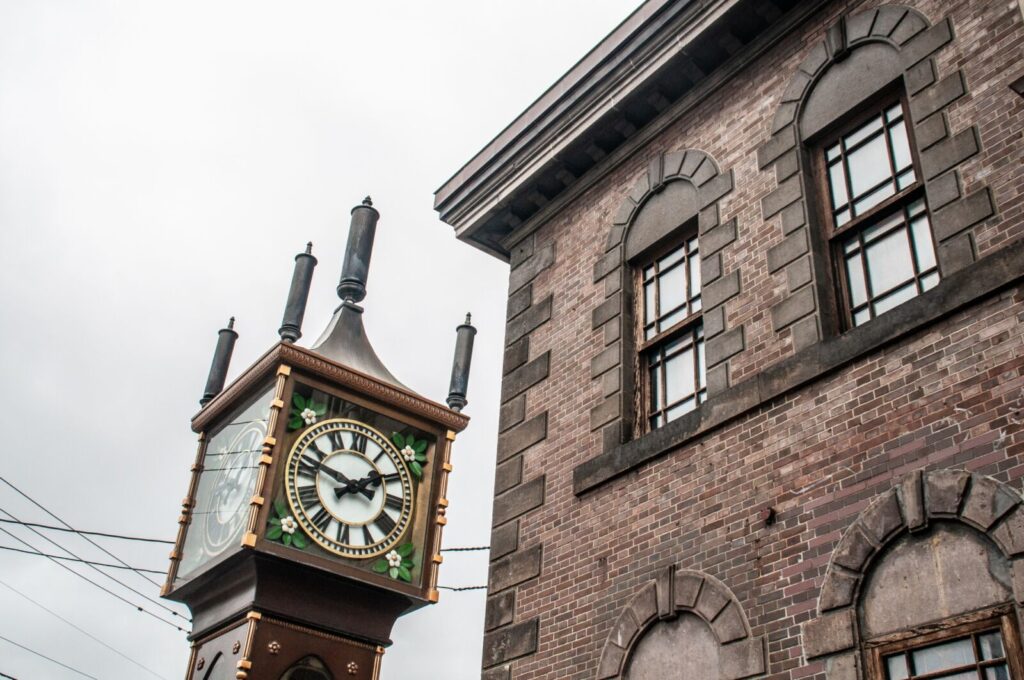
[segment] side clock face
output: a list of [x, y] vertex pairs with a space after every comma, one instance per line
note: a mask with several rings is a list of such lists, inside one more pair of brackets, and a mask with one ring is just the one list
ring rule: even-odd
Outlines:
[[319, 546], [333, 553], [350, 558], [369, 558], [384, 554], [396, 546], [411, 523], [413, 504], [413, 482], [409, 471], [398, 450], [382, 433], [358, 421], [347, 419], [333, 419], [323, 421], [307, 429], [295, 443], [288, 458], [285, 474], [285, 487], [288, 503], [298, 524]]

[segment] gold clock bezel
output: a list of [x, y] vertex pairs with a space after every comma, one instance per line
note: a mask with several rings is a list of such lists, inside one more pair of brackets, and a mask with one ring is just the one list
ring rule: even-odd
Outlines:
[[[378, 430], [361, 421], [345, 418], [333, 418], [318, 422], [300, 431], [289, 452], [284, 471], [284, 489], [288, 505], [301, 530], [317, 545], [331, 554], [360, 561], [381, 556], [394, 548], [413, 524], [413, 516], [415, 508], [415, 485], [408, 468], [394, 444]], [[352, 431], [353, 427], [364, 431], [392, 460], [400, 477], [400, 482], [404, 490], [403, 507], [396, 524], [396, 528], [385, 538], [367, 547], [374, 548], [368, 552], [355, 552], [346, 549], [342, 543], [327, 536], [316, 527], [299, 501], [296, 481], [298, 460], [312, 442], [331, 431]], [[350, 526], [361, 525], [344, 522]], [[331, 513], [336, 521], [342, 521]], [[333, 450], [329, 456], [338, 453]]]

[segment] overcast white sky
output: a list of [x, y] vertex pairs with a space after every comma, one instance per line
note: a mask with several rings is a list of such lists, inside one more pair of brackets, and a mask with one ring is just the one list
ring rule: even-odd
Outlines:
[[[332, 311], [350, 208], [370, 193], [381, 214], [366, 301], [366, 329], [383, 361], [401, 381], [439, 402], [445, 398], [457, 323], [470, 310], [479, 329], [470, 385], [470, 427], [456, 442], [446, 547], [487, 544], [489, 530], [507, 267], [457, 240], [432, 210], [432, 192], [631, 11], [637, 0], [517, 0], [513, 2], [77, 2], [0, 0], [0, 354], [3, 370], [1, 475], [77, 528], [172, 539], [196, 443], [188, 424], [202, 390], [218, 328], [235, 314], [240, 337], [231, 371], [232, 378], [275, 342], [295, 253], [311, 239], [319, 261], [301, 345], [316, 338]], [[188, 649], [185, 636], [40, 558], [0, 550], [0, 636], [98, 678], [183, 678]], [[442, 593], [441, 603], [400, 620], [382, 666], [384, 680], [479, 677], [484, 593]], [[23, 679], [82, 677], [0, 639], [0, 674]], [[486, 553], [448, 554], [440, 582], [455, 586], [486, 583]], [[168, 546], [102, 540], [104, 546], [134, 566], [165, 570]], [[0, 509], [27, 521], [53, 521], [1, 483]], [[151, 670], [149, 674], [20, 596], [17, 590]], [[111, 560], [78, 539], [55, 533], [51, 537], [88, 559]], [[78, 571], [155, 612], [167, 613], [86, 568]], [[61, 551], [14, 525], [0, 526], [49, 553]], [[130, 572], [116, 576], [154, 599], [158, 589]], [[19, 546], [15, 539], [0, 531], [0, 546]]]

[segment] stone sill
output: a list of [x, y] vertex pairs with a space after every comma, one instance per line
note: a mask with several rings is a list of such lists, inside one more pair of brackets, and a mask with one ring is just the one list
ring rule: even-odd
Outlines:
[[688, 443], [772, 400], [822, 377], [913, 332], [917, 331], [970, 304], [1024, 278], [1024, 239], [1009, 245], [942, 280], [938, 286], [868, 323], [814, 345], [715, 396], [695, 410], [663, 427], [581, 463], [573, 471], [574, 494], [578, 496], [596, 489], [615, 478]]

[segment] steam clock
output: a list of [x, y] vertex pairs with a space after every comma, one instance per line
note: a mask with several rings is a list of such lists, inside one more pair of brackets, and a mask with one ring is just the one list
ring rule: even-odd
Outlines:
[[315, 260], [309, 248], [298, 255], [279, 342], [226, 388], [222, 390], [236, 334], [231, 324], [221, 331], [200, 412], [191, 420], [200, 440], [163, 596], [185, 603], [193, 613], [192, 651], [187, 676], [191, 680], [272, 680], [375, 679], [396, 618], [438, 600], [437, 582], [452, 442], [469, 420], [462, 414], [475, 329], [467, 322], [459, 326], [447, 408], [409, 390], [386, 369], [364, 335], [361, 307], [378, 213], [368, 198], [354, 209], [338, 293], [341, 301], [321, 338], [308, 349], [297, 345]]

